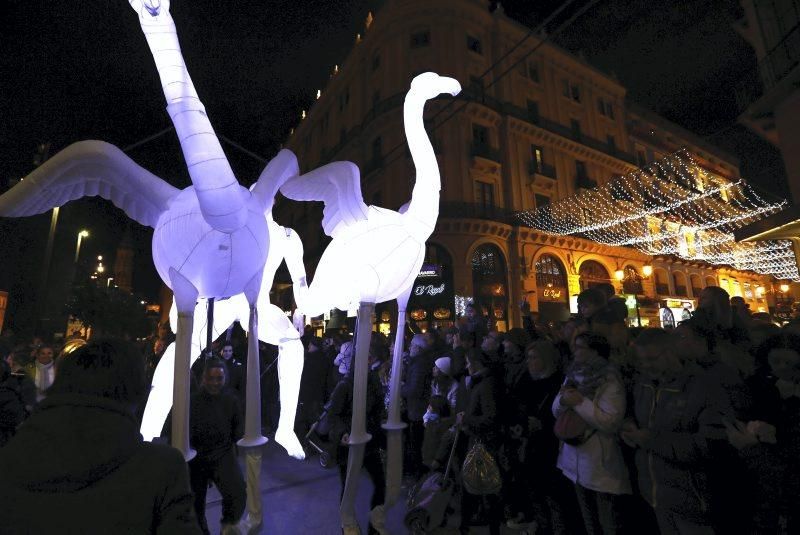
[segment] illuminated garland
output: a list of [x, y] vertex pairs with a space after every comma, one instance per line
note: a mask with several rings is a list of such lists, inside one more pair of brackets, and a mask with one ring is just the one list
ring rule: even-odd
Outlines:
[[733, 266], [734, 268], [796, 280], [800, 279], [791, 242], [785, 241], [767, 241], [755, 243], [738, 243], [733, 239], [735, 230], [782, 209], [787, 205], [787, 201], [767, 202], [743, 180], [729, 182], [701, 167], [684, 149], [591, 190], [580, 189], [575, 195], [532, 211], [516, 214], [525, 225], [553, 235], [577, 234], [597, 242], [613, 246], [631, 246], [651, 255], [674, 255], [686, 259]]

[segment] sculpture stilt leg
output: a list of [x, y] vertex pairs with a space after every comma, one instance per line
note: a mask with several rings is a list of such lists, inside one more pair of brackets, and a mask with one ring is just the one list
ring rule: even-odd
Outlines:
[[261, 434], [261, 384], [258, 330], [258, 311], [256, 306], [263, 272], [259, 272], [245, 287], [245, 296], [249, 305], [248, 340], [245, 421], [245, 430], [244, 437], [237, 442], [240, 447], [245, 448], [246, 466], [247, 511], [246, 516], [242, 521], [242, 525], [246, 527], [247, 532], [258, 532], [263, 523], [263, 514], [261, 504], [260, 482], [261, 460], [261, 446], [269, 440]]
[[178, 322], [176, 336], [176, 347], [174, 365], [174, 382], [172, 422], [171, 426], [172, 446], [180, 450], [186, 461], [191, 460], [197, 453], [191, 449], [189, 441], [190, 369], [191, 341], [194, 319], [194, 314], [198, 291], [189, 281], [172, 268], [169, 272], [178, 312]]
[[387, 421], [382, 426], [387, 432], [386, 505], [393, 505], [400, 496], [403, 470], [403, 452], [402, 447], [403, 429], [408, 426], [400, 418], [400, 383], [402, 375], [402, 369], [404, 345], [404, 334], [407, 305], [411, 291], [411, 286], [397, 297], [398, 309], [398, 314], [389, 390], [390, 395]]
[[355, 510], [355, 500], [357, 492], [360, 473], [363, 462], [366, 444], [371, 438], [366, 429], [366, 415], [368, 360], [371, 337], [371, 322], [375, 304], [371, 302], [360, 302], [357, 317], [356, 346], [354, 359], [353, 404], [351, 428], [349, 439], [349, 451], [346, 482], [340, 507], [340, 515], [343, 527], [350, 528], [357, 525]]
[[254, 447], [264, 445], [268, 440], [261, 434], [261, 399], [260, 366], [258, 335], [258, 312], [256, 306], [262, 275], [260, 271], [247, 285], [245, 289], [245, 296], [249, 305], [248, 340], [245, 421], [245, 430], [244, 437], [237, 443], [243, 447]]

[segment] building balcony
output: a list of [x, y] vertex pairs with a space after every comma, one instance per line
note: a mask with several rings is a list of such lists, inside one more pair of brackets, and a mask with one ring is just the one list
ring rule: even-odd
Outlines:
[[512, 211], [498, 206], [475, 203], [451, 202], [441, 202], [439, 212], [440, 218], [464, 218], [481, 219], [493, 221], [511, 225], [517, 224]]
[[666, 296], [670, 295], [669, 288], [668, 284], [655, 283], [656, 292], [657, 294], [662, 296]]
[[625, 152], [616, 147], [612, 147], [608, 143], [593, 138], [582, 132], [574, 131], [569, 127], [538, 115], [534, 118], [528, 110], [506, 102], [501, 102], [495, 99], [485, 98], [481, 102], [490, 107], [497, 106], [496, 110], [518, 119], [529, 123], [591, 148], [632, 164], [636, 164], [636, 160], [634, 155]]
[[596, 188], [598, 184], [595, 180], [591, 178], [586, 175], [579, 175], [575, 177], [575, 185], [576, 189], [582, 188], [585, 189], [591, 189]]
[[485, 143], [472, 142], [470, 149], [470, 153], [473, 158], [479, 157], [488, 160], [499, 163], [501, 162], [499, 150]]
[[529, 175], [541, 175], [551, 179], [556, 180], [557, 178], [555, 168], [552, 166], [544, 163], [540, 164], [535, 160], [532, 160], [529, 165]]

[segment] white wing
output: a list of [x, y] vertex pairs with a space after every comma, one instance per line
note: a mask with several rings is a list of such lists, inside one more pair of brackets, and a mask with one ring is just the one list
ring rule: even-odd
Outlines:
[[257, 181], [251, 188], [251, 192], [259, 201], [264, 209], [265, 213], [270, 212], [273, 206], [275, 196], [281, 186], [291, 177], [299, 174], [299, 168], [296, 156], [289, 149], [283, 149], [270, 161], [262, 172]]
[[290, 199], [301, 201], [322, 201], [325, 205], [322, 224], [324, 230], [327, 235], [334, 237], [342, 228], [367, 219], [368, 208], [363, 201], [361, 189], [359, 168], [351, 162], [342, 161], [331, 163], [289, 180], [279, 190]]
[[108, 143], [100, 141], [81, 141], [65, 148], [0, 197], [0, 216], [17, 217], [42, 213], [81, 197], [100, 196], [110, 201], [133, 219], [142, 224], [153, 227], [161, 213], [166, 211], [168, 202], [180, 191], [137, 164], [118, 148]]

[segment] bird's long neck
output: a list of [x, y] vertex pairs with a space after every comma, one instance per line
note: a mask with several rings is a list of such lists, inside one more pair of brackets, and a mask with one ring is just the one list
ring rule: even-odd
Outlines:
[[224, 232], [231, 232], [243, 226], [247, 215], [245, 194], [235, 177], [193, 84], [183, 59], [174, 23], [171, 17], [163, 17], [150, 23], [142, 22], [141, 26], [155, 61], [167, 103], [167, 108], [176, 130], [204, 219], [215, 229]]
[[416, 170], [416, 178], [412, 193], [412, 197], [406, 215], [420, 222], [427, 234], [421, 239], [426, 239], [433, 232], [438, 216], [440, 191], [441, 187], [440, 176], [437, 159], [427, 133], [424, 126], [423, 115], [425, 100], [410, 93], [404, 102], [404, 126], [408, 145]]

